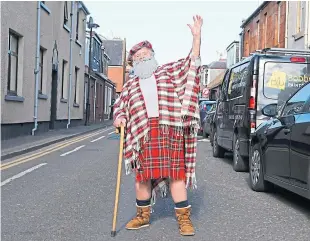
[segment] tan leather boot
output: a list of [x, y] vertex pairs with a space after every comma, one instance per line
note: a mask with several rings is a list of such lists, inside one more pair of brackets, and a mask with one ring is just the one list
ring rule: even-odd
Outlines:
[[184, 208], [175, 208], [176, 217], [178, 222], [179, 227], [179, 231], [181, 235], [186, 236], [191, 236], [195, 234], [195, 230], [191, 221], [190, 216], [191, 206], [189, 205], [188, 207]]
[[150, 218], [151, 206], [145, 206], [143, 207], [137, 206], [137, 212], [136, 217], [135, 217], [130, 221], [127, 223], [126, 228], [127, 229], [134, 230], [149, 226], [150, 222]]

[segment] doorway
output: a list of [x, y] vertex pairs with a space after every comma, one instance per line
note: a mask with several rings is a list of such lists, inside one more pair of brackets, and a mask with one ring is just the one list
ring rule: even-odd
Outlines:
[[58, 72], [57, 70], [53, 70], [52, 73], [52, 78], [51, 95], [51, 103], [50, 118], [49, 129], [55, 129], [55, 124], [57, 117], [57, 98], [58, 80]]

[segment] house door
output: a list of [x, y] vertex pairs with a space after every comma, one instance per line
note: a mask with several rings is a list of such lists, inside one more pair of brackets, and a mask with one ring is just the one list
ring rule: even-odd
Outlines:
[[54, 129], [55, 127], [55, 122], [57, 118], [57, 98], [58, 80], [58, 72], [57, 70], [53, 70], [52, 73], [52, 82], [51, 93], [51, 97], [50, 120], [49, 127], [50, 129]]

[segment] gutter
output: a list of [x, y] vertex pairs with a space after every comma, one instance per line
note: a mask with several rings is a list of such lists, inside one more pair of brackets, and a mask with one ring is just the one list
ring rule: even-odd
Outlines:
[[38, 85], [40, 68], [39, 67], [40, 49], [40, 24], [41, 6], [41, 1], [38, 1], [37, 4], [37, 34], [36, 49], [35, 64], [35, 68], [34, 72], [35, 76], [35, 90], [34, 109], [34, 127], [32, 130], [32, 135], [34, 135], [34, 134], [37, 129], [38, 125], [37, 121], [38, 117]]
[[79, 1], [80, 7], [86, 15], [86, 16], [90, 14], [89, 10], [87, 8], [83, 2], [84, 1]]
[[71, 11], [70, 15], [71, 19], [70, 34], [70, 52], [69, 69], [69, 81], [68, 98], [68, 119], [67, 128], [68, 130], [70, 123], [71, 125], [71, 104], [72, 86], [72, 51], [73, 33], [73, 15], [74, 5], [74, 1], [71, 1]]

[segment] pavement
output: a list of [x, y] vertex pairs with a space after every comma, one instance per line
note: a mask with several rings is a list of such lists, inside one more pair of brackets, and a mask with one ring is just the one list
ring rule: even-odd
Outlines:
[[129, 231], [124, 228], [126, 224], [135, 214], [135, 194], [133, 177], [125, 174], [123, 168], [117, 223], [117, 234], [115, 238], [110, 237], [114, 204], [119, 145], [119, 139], [112, 128], [102, 128], [97, 132], [81, 136], [82, 139], [71, 144], [65, 141], [53, 145], [13, 158], [5, 160], [2, 164], [2, 178], [1, 182], [2, 194], [2, 241], [89, 241], [162, 240], [172, 241], [181, 240], [220, 241], [248, 241], [252, 240], [267, 241], [309, 241], [310, 233], [310, 208], [309, 201], [296, 195], [281, 189], [277, 189], [271, 193], [258, 193], [251, 190], [248, 183], [248, 173], [237, 173], [232, 170], [232, 159], [229, 155], [222, 159], [213, 159], [209, 139], [201, 139], [198, 143], [197, 169], [198, 189], [193, 191], [189, 191], [188, 198], [193, 208], [192, 213], [192, 220], [196, 229], [196, 235], [192, 237], [183, 237], [179, 235], [174, 214], [173, 203], [170, 197], [163, 199], [158, 199], [151, 217], [151, 226], [140, 230]]
[[35, 135], [34, 136], [30, 135], [14, 138], [7, 140], [1, 140], [1, 160], [3, 160], [17, 156], [28, 152], [33, 151], [46, 146], [65, 140], [76, 137], [80, 135], [94, 131], [103, 128], [107, 128], [113, 124], [113, 120], [107, 120], [102, 123], [96, 124], [92, 124], [88, 126], [83, 125], [74, 127], [70, 127], [67, 129], [63, 129], [51, 130], [47, 132], [43, 132]]

